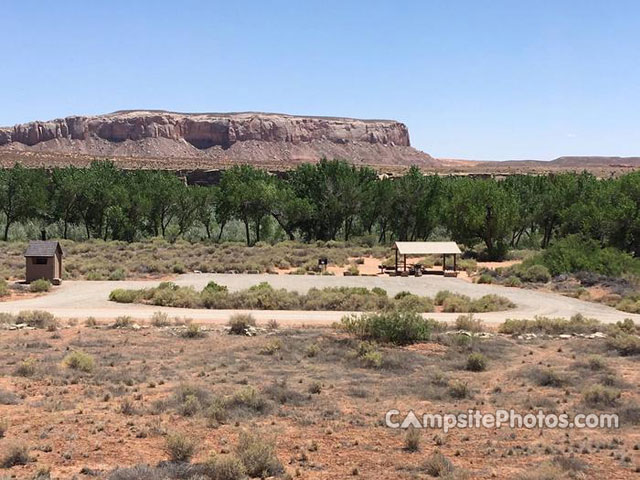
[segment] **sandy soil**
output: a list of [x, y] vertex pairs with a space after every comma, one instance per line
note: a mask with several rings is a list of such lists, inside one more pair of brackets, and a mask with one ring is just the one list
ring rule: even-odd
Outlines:
[[[427, 343], [405, 348], [380, 348], [386, 363], [381, 369], [366, 368], [353, 355], [358, 342], [326, 328], [282, 331], [273, 336], [239, 337], [212, 330], [202, 339], [184, 339], [165, 327], [136, 331], [73, 327], [50, 333], [44, 330], [3, 332], [0, 336], [0, 399], [0, 418], [10, 421], [0, 445], [2, 455], [19, 442], [29, 447], [30, 463], [0, 471], [2, 478], [32, 479], [38, 469], [49, 468], [53, 479], [105, 478], [112, 469], [166, 461], [166, 433], [179, 432], [198, 442], [193, 462], [203, 462], [211, 452], [233, 452], [239, 432], [247, 429], [275, 442], [277, 456], [293, 478], [316, 480], [359, 478], [370, 480], [433, 478], [425, 474], [424, 463], [436, 450], [442, 452], [464, 476], [454, 478], [511, 480], [559, 457], [570, 457], [582, 471], [572, 478], [620, 480], [634, 478], [640, 455], [634, 448], [640, 441], [638, 425], [623, 423], [621, 429], [547, 430], [516, 428], [489, 429], [429, 430], [421, 432], [418, 453], [404, 450], [405, 433], [382, 426], [385, 412], [393, 408], [424, 413], [462, 412], [474, 407], [488, 413], [498, 408], [513, 408], [522, 413], [534, 411], [578, 413], [585, 410], [581, 391], [607, 376], [622, 390], [622, 398], [605, 412], [637, 405], [640, 376], [636, 359], [607, 353], [603, 341], [582, 339], [521, 342], [503, 336], [480, 341], [474, 348], [488, 356], [488, 371], [476, 373], [462, 369], [470, 349], [447, 343]], [[184, 384], [199, 389], [204, 397], [224, 398], [251, 386], [271, 407], [263, 413], [230, 413], [220, 426], [208, 424], [205, 398], [193, 415], [183, 414], [176, 394]], [[64, 366], [64, 356], [79, 349], [94, 357], [96, 367], [87, 374]], [[552, 369], [567, 380], [563, 387], [538, 386], [528, 372], [542, 366]], [[586, 352], [603, 354], [604, 371], [595, 372], [580, 366]], [[451, 398], [447, 384], [463, 381], [470, 389], [466, 398]], [[30, 357], [37, 370], [28, 377], [17, 375], [16, 367]], [[274, 356], [261, 353], [276, 337], [281, 344]], [[310, 345], [319, 346], [315, 355], [306, 354]], [[309, 393], [315, 383], [321, 392]], [[530, 478], [570, 478], [562, 476]]]

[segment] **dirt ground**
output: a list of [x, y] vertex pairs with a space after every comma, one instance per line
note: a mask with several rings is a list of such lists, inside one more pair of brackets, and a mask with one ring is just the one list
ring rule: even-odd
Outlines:
[[[165, 448], [168, 433], [182, 432], [199, 443], [193, 463], [204, 461], [211, 452], [232, 452], [240, 431], [249, 430], [275, 442], [277, 456], [290, 476], [307, 479], [363, 478], [370, 479], [402, 479], [429, 478], [427, 460], [438, 450], [455, 466], [455, 478], [589, 478], [634, 479], [640, 464], [639, 357], [620, 357], [608, 351], [603, 340], [579, 338], [523, 341], [504, 336], [462, 342], [456, 337], [443, 336], [436, 341], [405, 347], [378, 347], [384, 361], [379, 368], [368, 368], [357, 355], [358, 341], [330, 328], [276, 330], [253, 337], [233, 336], [220, 329], [208, 331], [204, 338], [184, 338], [172, 327], [131, 330], [70, 326], [57, 331], [33, 330], [3, 331], [0, 337], [0, 418], [9, 424], [0, 441], [0, 460], [15, 444], [27, 445], [31, 459], [27, 464], [0, 470], [0, 478], [33, 478], [36, 472], [49, 469], [51, 478], [108, 478], [113, 468], [157, 463], [167, 459]], [[488, 413], [498, 408], [513, 408], [523, 413], [536, 411], [577, 413], [595, 411], [624, 413], [620, 429], [584, 430], [495, 429], [433, 430], [420, 431], [418, 452], [405, 449], [406, 432], [384, 427], [384, 413], [392, 408], [419, 413], [457, 413], [474, 407]], [[227, 398], [251, 387], [264, 402], [262, 411], [243, 408], [229, 410], [224, 421], [212, 423], [206, 406], [213, 398]], [[613, 385], [622, 395], [610, 405], [598, 410], [586, 405], [582, 392], [594, 384]], [[74, 351], [86, 352], [96, 364], [89, 373], [66, 367], [64, 357]], [[483, 372], [465, 371], [465, 361], [472, 350], [486, 355], [489, 367]], [[554, 461], [557, 477], [519, 477], [543, 468]], [[559, 379], [554, 385], [541, 386], [539, 370], [553, 370]], [[189, 389], [200, 401], [195, 409], [186, 409], [180, 393]], [[600, 355], [599, 369], [593, 370], [585, 366], [587, 355]], [[452, 393], [455, 384], [465, 384], [463, 398]], [[25, 359], [33, 368], [25, 372]]]

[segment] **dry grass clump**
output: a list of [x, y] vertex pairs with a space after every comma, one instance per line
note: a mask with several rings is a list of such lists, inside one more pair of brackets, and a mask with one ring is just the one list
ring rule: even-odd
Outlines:
[[229, 333], [237, 335], [245, 335], [249, 332], [250, 328], [256, 326], [256, 322], [254, 318], [251, 314], [235, 314], [230, 317], [228, 324], [230, 328]]
[[455, 469], [451, 461], [440, 452], [436, 451], [425, 460], [425, 461], [421, 466], [421, 470], [432, 477], [441, 478], [449, 477], [453, 473]]
[[168, 455], [171, 462], [189, 462], [195, 453], [196, 451], [197, 443], [195, 439], [187, 435], [175, 432], [177, 433], [172, 433], [167, 436], [166, 441], [165, 450]]
[[14, 323], [24, 323], [31, 327], [53, 331], [58, 327], [58, 322], [54, 315], [45, 311], [35, 310], [33, 311], [21, 311], [15, 318]]
[[407, 429], [404, 441], [404, 449], [409, 452], [416, 452], [420, 450], [421, 435], [420, 430], [416, 428], [411, 427]]
[[436, 328], [441, 327], [438, 323], [429, 319], [425, 319], [418, 313], [411, 311], [390, 310], [382, 312], [343, 316], [340, 327], [364, 340], [371, 340], [399, 345], [404, 345], [429, 340], [432, 332]]
[[598, 320], [584, 317], [580, 314], [576, 314], [568, 320], [561, 318], [535, 317], [535, 320], [525, 320], [507, 319], [504, 323], [499, 326], [499, 332], [507, 334], [542, 333], [551, 335], [568, 334], [583, 334], [594, 333], [598, 331], [602, 331], [604, 327]]
[[620, 332], [607, 339], [607, 343], [608, 347], [618, 352], [622, 356], [631, 356], [640, 354], [640, 338], [636, 335]]
[[29, 450], [27, 446], [23, 444], [14, 444], [8, 446], [4, 454], [0, 460], [0, 466], [3, 468], [11, 468], [15, 466], [22, 465], [26, 465], [30, 461]]
[[237, 458], [241, 461], [245, 468], [247, 475], [253, 478], [258, 477], [263, 478], [277, 476], [284, 472], [284, 468], [275, 453], [275, 446], [273, 442], [264, 439], [256, 435], [246, 432], [241, 432], [235, 451]]
[[11, 292], [10, 291], [7, 281], [3, 278], [0, 278], [0, 297], [9, 296]]
[[508, 299], [501, 296], [492, 294], [483, 296], [473, 300], [466, 295], [456, 294], [446, 290], [437, 293], [435, 299], [435, 304], [442, 306], [443, 312], [454, 313], [477, 313], [495, 311], [504, 311], [515, 307], [515, 304]]
[[39, 279], [30, 283], [29, 288], [30, 291], [34, 293], [42, 293], [50, 291], [51, 287], [51, 283], [48, 280], [44, 279]]
[[478, 372], [485, 371], [487, 367], [487, 363], [488, 363], [487, 359], [483, 354], [479, 353], [473, 353], [468, 356], [465, 367], [467, 371]]
[[601, 409], [616, 406], [621, 395], [621, 392], [617, 389], [597, 384], [586, 388], [583, 392], [583, 401], [589, 407]]
[[71, 369], [87, 373], [91, 373], [95, 367], [95, 363], [94, 358], [90, 355], [81, 351], [75, 351], [66, 355], [62, 363], [67, 367]]

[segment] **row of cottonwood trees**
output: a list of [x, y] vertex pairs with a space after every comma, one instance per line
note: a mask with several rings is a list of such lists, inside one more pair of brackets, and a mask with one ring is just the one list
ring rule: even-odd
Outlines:
[[341, 160], [324, 160], [317, 164], [304, 164], [280, 178], [250, 166], [236, 166], [224, 172], [218, 186], [190, 186], [172, 172], [143, 170], [119, 170], [111, 162], [95, 162], [89, 168], [27, 169], [19, 165], [0, 171], [0, 223], [5, 241], [12, 225], [37, 220], [46, 225], [58, 224], [66, 238], [70, 226], [81, 226], [87, 237], [131, 241], [150, 236], [165, 236], [170, 226], [177, 235], [183, 235], [195, 226], [202, 228], [208, 238], [219, 239], [230, 220], [242, 221], [248, 245], [264, 239], [264, 230], [269, 223], [277, 222], [288, 238], [307, 241], [345, 239], [361, 235], [376, 235], [380, 242], [427, 239], [437, 227], [445, 228], [453, 240], [469, 246], [483, 243], [490, 258], [499, 258], [527, 237], [539, 239], [543, 248], [558, 237], [574, 233], [640, 256], [640, 171], [604, 181], [586, 173], [564, 173], [540, 176], [517, 175], [502, 179], [423, 175], [416, 167], [397, 178], [380, 178], [371, 168], [354, 166]]

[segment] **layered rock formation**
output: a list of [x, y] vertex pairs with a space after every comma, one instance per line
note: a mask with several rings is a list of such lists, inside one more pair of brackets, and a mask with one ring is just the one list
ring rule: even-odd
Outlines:
[[355, 162], [375, 165], [394, 164], [428, 164], [434, 160], [428, 155], [411, 148], [407, 127], [400, 122], [384, 120], [365, 120], [325, 117], [313, 117], [260, 113], [188, 114], [154, 111], [124, 111], [100, 116], [75, 116], [43, 122], [34, 122], [0, 129], [0, 151], [18, 151], [73, 155], [87, 155], [163, 159], [197, 159], [201, 162], [209, 159], [214, 167], [216, 162], [231, 163], [236, 161], [263, 164], [295, 163], [317, 160], [322, 157], [339, 157]]

